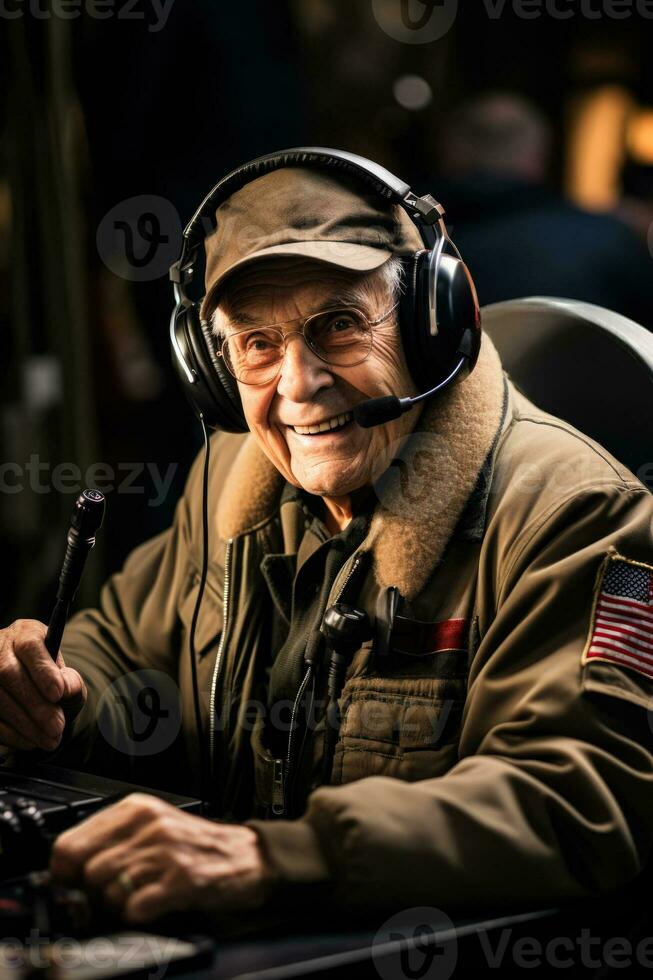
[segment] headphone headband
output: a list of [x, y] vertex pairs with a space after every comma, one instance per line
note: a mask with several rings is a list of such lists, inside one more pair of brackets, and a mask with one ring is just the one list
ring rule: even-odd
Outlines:
[[[441, 223], [444, 217], [444, 208], [430, 195], [417, 197], [408, 185], [385, 168], [356, 154], [334, 149], [318, 147], [297, 147], [285, 151], [264, 155], [232, 171], [220, 180], [204, 198], [184, 230], [184, 253], [198, 246], [206, 236], [206, 220], [214, 221], [214, 212], [220, 204], [248, 183], [275, 170], [291, 166], [300, 167], [304, 166], [317, 167], [350, 175], [368, 186], [371, 192], [403, 206], [424, 238], [425, 226]], [[434, 242], [425, 240], [426, 246], [431, 247]]]

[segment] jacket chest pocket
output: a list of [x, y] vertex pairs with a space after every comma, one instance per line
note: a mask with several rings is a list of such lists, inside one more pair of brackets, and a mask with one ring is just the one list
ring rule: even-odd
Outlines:
[[443, 775], [454, 765], [458, 757], [458, 739], [466, 689], [466, 675], [443, 677], [410, 677], [404, 676], [368, 676], [353, 678], [344, 688], [342, 703], [343, 716], [333, 770], [333, 782], [343, 783], [374, 775], [381, 775], [412, 781]]

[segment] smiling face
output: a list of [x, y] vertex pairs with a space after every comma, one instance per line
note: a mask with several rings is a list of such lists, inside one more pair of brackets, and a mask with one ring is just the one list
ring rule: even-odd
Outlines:
[[[309, 261], [280, 259], [252, 264], [230, 281], [212, 319], [217, 334], [226, 335], [251, 324], [275, 325], [288, 336], [285, 357], [276, 378], [262, 385], [238, 384], [247, 424], [268, 458], [290, 483], [327, 498], [343, 497], [365, 487], [388, 466], [401, 441], [414, 427], [420, 409], [414, 409], [394, 421], [368, 429], [360, 428], [351, 418], [352, 409], [363, 400], [389, 395], [412, 395], [418, 393], [407, 369], [395, 312], [373, 327], [373, 344], [367, 359], [352, 367], [334, 367], [322, 361], [307, 345], [298, 331], [308, 315], [335, 306], [356, 306], [372, 321], [386, 313], [396, 302], [383, 269], [363, 275]], [[307, 432], [321, 424], [339, 419], [340, 425], [335, 431]]]

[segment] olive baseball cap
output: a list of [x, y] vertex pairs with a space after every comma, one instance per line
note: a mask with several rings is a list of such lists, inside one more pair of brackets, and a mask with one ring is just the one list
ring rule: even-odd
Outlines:
[[219, 205], [215, 213], [215, 229], [206, 239], [205, 295], [201, 309], [202, 319], [208, 319], [218, 303], [221, 288], [232, 273], [255, 261], [279, 256], [312, 259], [326, 264], [364, 273], [377, 269], [392, 256], [411, 254], [424, 247], [419, 231], [401, 206], [388, 202], [357, 180], [309, 168], [284, 167], [249, 182]]

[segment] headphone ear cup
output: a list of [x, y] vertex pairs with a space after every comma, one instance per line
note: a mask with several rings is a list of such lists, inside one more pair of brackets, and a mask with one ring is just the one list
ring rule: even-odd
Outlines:
[[438, 337], [442, 340], [441, 356], [446, 364], [445, 369], [447, 376], [455, 367], [463, 353], [468, 359], [461, 379], [471, 372], [477, 362], [481, 341], [481, 318], [476, 290], [470, 273], [464, 261], [459, 257], [444, 253], [441, 257], [436, 290], [436, 311], [438, 327]]
[[[200, 319], [198, 305], [195, 315], [200, 327], [203, 342], [202, 353], [208, 353], [210, 364], [208, 371], [208, 377], [212, 394], [216, 400], [226, 394], [228, 409], [234, 412], [233, 422], [242, 426], [242, 431], [248, 431], [244, 416], [240, 394], [236, 380], [226, 368], [223, 358], [218, 356], [215, 341], [210, 326], [207, 322]], [[201, 364], [206, 365], [205, 360]]]
[[428, 287], [425, 288], [425, 269], [428, 269], [431, 252], [427, 250], [421, 250], [411, 255], [402, 257], [402, 263], [404, 274], [404, 287], [399, 308], [399, 318], [402, 343], [409, 372], [419, 391], [427, 390], [435, 384], [433, 380], [437, 370], [437, 362], [434, 363], [432, 353], [427, 354], [428, 361], [424, 362], [424, 336], [428, 331]]
[[[198, 305], [189, 303], [178, 308], [174, 325], [176, 344], [173, 344], [175, 366], [183, 388], [196, 414], [201, 414], [208, 426], [229, 432], [242, 433], [248, 431], [236, 382], [225, 368], [216, 352], [209, 325], [200, 321]], [[192, 383], [179, 359], [179, 350], [193, 377]]]
[[[477, 360], [481, 341], [480, 313], [475, 288], [467, 267], [461, 259], [445, 253], [441, 255], [437, 270], [433, 262], [433, 252], [425, 249], [404, 260], [406, 288], [400, 306], [401, 335], [409, 371], [419, 391], [427, 391], [448, 377], [455, 369], [463, 354], [469, 359], [459, 377], [460, 381], [472, 370]], [[436, 335], [431, 334], [431, 296], [435, 296]], [[437, 272], [436, 288], [431, 289], [431, 279]]]

